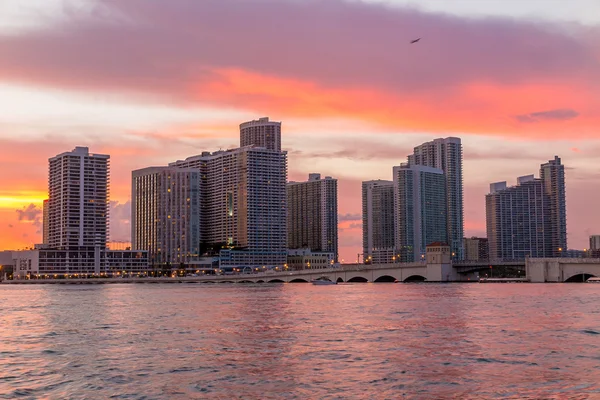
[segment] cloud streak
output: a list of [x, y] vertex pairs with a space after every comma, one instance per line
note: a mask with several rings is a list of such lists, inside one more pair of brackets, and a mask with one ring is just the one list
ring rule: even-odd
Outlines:
[[570, 109], [555, 109], [557, 110], [552, 110], [519, 115], [515, 117], [519, 122], [527, 123], [538, 122], [546, 120], [565, 121], [573, 119], [578, 117], [580, 115], [577, 111]]
[[[573, 134], [585, 135], [600, 118], [600, 80], [599, 41], [596, 27], [583, 30], [510, 19], [468, 19], [377, 4], [337, 0], [323, 1], [217, 0], [172, 0], [168, 2], [98, 0], [91, 11], [74, 10], [69, 21], [57, 27], [18, 36], [0, 37], [0, 73], [6, 80], [78, 90], [126, 92], [181, 105], [206, 105], [275, 112], [284, 117], [317, 118], [331, 116], [367, 121], [375, 126], [411, 131], [444, 131], [478, 133], [559, 134], [551, 128], [557, 118], [526, 113], [524, 109], [561, 110], [568, 104], [582, 114], [578, 119], [564, 119]], [[539, 124], [523, 124], [507, 115], [535, 117]], [[417, 31], [424, 39], [416, 45], [407, 44]]]

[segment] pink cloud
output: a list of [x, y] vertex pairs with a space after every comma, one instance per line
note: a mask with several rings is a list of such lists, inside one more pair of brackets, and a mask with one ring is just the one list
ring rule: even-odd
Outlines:
[[[448, 131], [476, 133], [547, 135], [558, 137], [567, 128], [573, 135], [592, 136], [600, 119], [600, 31], [595, 27], [585, 29], [501, 18], [470, 19], [374, 4], [336, 0], [320, 1], [175, 0], [163, 2], [103, 0], [92, 13], [73, 12], [71, 21], [61, 26], [27, 34], [0, 38], [0, 72], [4, 80], [72, 89], [140, 93], [182, 104], [207, 104], [278, 113], [282, 119], [293, 117], [341, 117], [370, 122], [374, 125], [413, 131]], [[570, 110], [572, 118], [543, 118], [558, 110]], [[424, 37], [417, 45], [407, 44], [416, 35]], [[539, 124], [526, 123], [534, 118]]]

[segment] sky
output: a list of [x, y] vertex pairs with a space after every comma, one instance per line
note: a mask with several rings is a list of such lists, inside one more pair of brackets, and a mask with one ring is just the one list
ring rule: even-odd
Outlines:
[[[265, 116], [282, 123], [283, 147], [288, 151], [289, 179], [299, 181], [314, 172], [338, 178], [340, 258], [350, 263], [361, 250], [361, 181], [375, 179], [391, 179], [392, 167], [405, 161], [414, 146], [438, 137], [458, 136], [462, 139], [464, 156], [465, 231], [468, 236], [485, 236], [485, 197], [491, 182], [504, 181], [515, 185], [517, 176], [539, 173], [539, 165], [558, 155], [566, 166], [568, 247], [585, 249], [589, 235], [600, 233], [600, 216], [595, 201], [600, 195], [600, 2], [593, 0], [482, 0], [201, 0], [148, 1], [144, 0], [1, 0], [0, 5], [0, 250], [25, 248], [41, 241], [41, 204], [47, 193], [47, 159], [80, 145], [111, 156], [111, 240], [129, 242], [131, 171], [239, 144], [239, 123]], [[411, 46], [410, 40], [420, 37], [421, 41]]]

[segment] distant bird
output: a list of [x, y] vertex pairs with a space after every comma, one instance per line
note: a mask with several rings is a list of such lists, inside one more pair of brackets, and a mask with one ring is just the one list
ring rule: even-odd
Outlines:
[[412, 44], [416, 43], [421, 40], [421, 38], [420, 38], [413, 40], [409, 43]]

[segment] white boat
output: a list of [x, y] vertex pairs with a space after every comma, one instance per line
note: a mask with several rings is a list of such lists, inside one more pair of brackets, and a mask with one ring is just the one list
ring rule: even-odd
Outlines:
[[311, 283], [314, 285], [335, 285], [338, 283], [329, 280], [321, 279], [316, 279], [311, 281]]
[[600, 277], [591, 277], [585, 282], [590, 283], [600, 283]]

